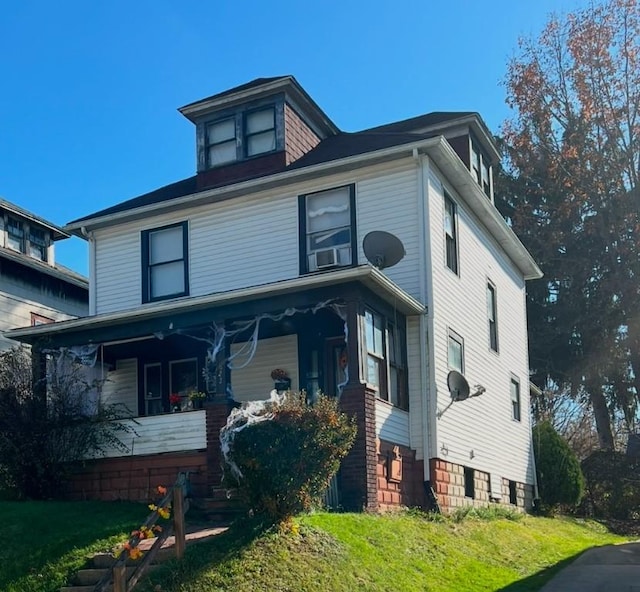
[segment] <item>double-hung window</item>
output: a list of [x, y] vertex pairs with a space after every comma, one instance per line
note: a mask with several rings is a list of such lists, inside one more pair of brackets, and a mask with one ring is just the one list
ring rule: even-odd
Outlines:
[[518, 379], [512, 376], [510, 383], [510, 391], [512, 414], [512, 419], [516, 421], [521, 421], [521, 407], [520, 388], [520, 384]]
[[405, 410], [409, 410], [404, 344], [404, 331], [399, 327], [389, 323], [387, 327], [388, 349], [389, 387], [389, 402], [395, 406]]
[[206, 123], [204, 127], [205, 155], [206, 167], [211, 168], [276, 151], [277, 147], [276, 124], [276, 110], [274, 106], [270, 106], [248, 111], [240, 111], [226, 116], [217, 120]]
[[10, 216], [7, 219], [7, 246], [10, 248], [23, 253], [25, 249], [24, 236], [24, 229], [21, 221]]
[[458, 236], [457, 227], [456, 204], [446, 192], [444, 195], [444, 220], [445, 242], [445, 258], [447, 267], [458, 275]]
[[310, 272], [333, 267], [351, 265], [355, 262], [355, 211], [354, 185], [324, 191], [300, 196], [301, 260], [301, 273]]
[[487, 197], [491, 198], [491, 182], [490, 163], [489, 159], [476, 142], [471, 138], [471, 168], [473, 175]]
[[235, 118], [230, 118], [218, 121], [209, 124], [206, 129], [207, 155], [207, 163], [208, 167], [213, 167], [230, 162], [235, 161], [237, 157], [236, 125]]
[[490, 349], [496, 352], [498, 351], [498, 340], [497, 317], [497, 309], [496, 288], [491, 282], [487, 282], [487, 313], [488, 321], [489, 341]]
[[448, 365], [451, 370], [455, 370], [461, 373], [464, 373], [464, 343], [463, 338], [453, 331], [449, 330], [448, 339]]
[[275, 116], [275, 112], [273, 107], [245, 113], [245, 146], [246, 156], [249, 157], [264, 153], [270, 152], [276, 150]]
[[43, 261], [47, 261], [47, 248], [46, 235], [44, 230], [32, 227], [29, 227], [29, 255], [33, 258]]
[[143, 302], [147, 302], [186, 295], [188, 294], [188, 249], [187, 222], [181, 223], [142, 232], [142, 278]]
[[387, 379], [385, 355], [384, 324], [383, 317], [371, 311], [367, 310], [365, 313], [365, 334], [367, 354], [366, 379], [368, 384], [375, 388], [379, 397], [388, 401]]

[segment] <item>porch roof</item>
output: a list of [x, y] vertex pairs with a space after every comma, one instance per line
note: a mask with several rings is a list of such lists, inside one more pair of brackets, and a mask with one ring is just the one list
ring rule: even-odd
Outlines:
[[211, 320], [205, 311], [215, 311], [223, 307], [242, 305], [249, 307], [250, 303], [263, 299], [313, 292], [324, 297], [340, 297], [339, 293], [330, 293], [333, 286], [358, 283], [374, 292], [377, 296], [391, 304], [404, 314], [413, 315], [425, 313], [426, 307], [391, 281], [385, 274], [370, 265], [362, 265], [356, 267], [341, 269], [228, 291], [193, 297], [186, 297], [159, 302], [143, 304], [135, 308], [7, 331], [3, 336], [25, 343], [49, 342], [53, 345], [62, 345], [96, 343], [165, 331], [170, 331], [189, 324], [204, 323]]

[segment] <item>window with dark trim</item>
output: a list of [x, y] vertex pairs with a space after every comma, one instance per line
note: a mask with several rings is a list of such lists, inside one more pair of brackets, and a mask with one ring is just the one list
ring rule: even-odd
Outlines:
[[513, 420], [517, 421], [521, 421], [521, 405], [520, 388], [520, 384], [518, 378], [512, 377], [510, 381], [510, 396], [511, 400], [512, 416]]
[[478, 143], [471, 136], [471, 171], [476, 181], [487, 197], [491, 198], [491, 169], [490, 160], [486, 154], [480, 147]]
[[241, 111], [213, 121], [207, 122], [204, 127], [205, 155], [206, 168], [211, 168], [272, 152], [277, 151], [276, 122], [276, 111], [274, 105], [247, 111]]
[[517, 505], [517, 485], [516, 481], [510, 480], [509, 481], [509, 498], [510, 504], [515, 505]]
[[144, 365], [144, 397], [145, 411], [146, 415], [156, 415], [164, 413], [165, 409], [162, 392], [162, 364], [158, 362]]
[[155, 229], [142, 231], [142, 302], [148, 302], [188, 295], [188, 226], [187, 221]]
[[487, 282], [487, 313], [488, 321], [489, 343], [490, 347], [493, 351], [498, 352], [498, 341], [497, 318], [497, 309], [496, 288], [491, 282]]
[[445, 242], [445, 254], [447, 267], [458, 275], [459, 270], [458, 261], [458, 248], [457, 244], [458, 240], [457, 225], [457, 208], [455, 203], [445, 191], [444, 198], [444, 220]]
[[468, 467], [464, 467], [464, 477], [465, 497], [475, 499], [475, 469]]
[[377, 392], [378, 397], [384, 400], [388, 400], [387, 377], [387, 373], [385, 351], [385, 341], [384, 336], [385, 326], [382, 316], [369, 310], [365, 310], [365, 339], [367, 351], [366, 376], [367, 383], [373, 387]]
[[388, 323], [387, 328], [388, 346], [389, 402], [398, 407], [405, 410], [409, 410], [409, 405], [407, 383], [405, 342], [405, 333], [402, 328], [391, 323]]
[[448, 338], [448, 365], [451, 370], [455, 370], [461, 373], [464, 373], [464, 342], [463, 338], [453, 331], [449, 329]]
[[350, 185], [299, 196], [300, 254], [301, 274], [335, 267], [356, 265], [355, 186]]
[[47, 262], [47, 245], [46, 234], [44, 230], [29, 226], [29, 255], [33, 258]]
[[7, 246], [10, 248], [20, 252], [25, 252], [24, 229], [22, 222], [10, 216], [7, 219]]

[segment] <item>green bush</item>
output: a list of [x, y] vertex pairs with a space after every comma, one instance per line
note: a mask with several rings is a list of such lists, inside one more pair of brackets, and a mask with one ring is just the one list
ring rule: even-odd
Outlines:
[[543, 507], [552, 511], [561, 506], [575, 507], [581, 500], [584, 490], [584, 479], [579, 462], [567, 443], [555, 430], [549, 422], [542, 422], [533, 427], [533, 439], [539, 490]]
[[[308, 510], [320, 497], [352, 445], [356, 435], [355, 421], [339, 411], [337, 399], [320, 396], [313, 406], [307, 405], [302, 396], [291, 394], [282, 403], [274, 402], [254, 408], [248, 413], [240, 409], [230, 415], [227, 425], [221, 432], [221, 441], [229, 444], [226, 454], [225, 481], [237, 488], [241, 496], [255, 513], [275, 522], [283, 521], [301, 511]], [[256, 417], [269, 419], [255, 422]], [[250, 415], [254, 421], [247, 421]]]
[[597, 451], [583, 461], [582, 468], [586, 481], [585, 510], [599, 518], [611, 518], [624, 520], [640, 518], [640, 460], [636, 458], [630, 458], [621, 453], [612, 451]]

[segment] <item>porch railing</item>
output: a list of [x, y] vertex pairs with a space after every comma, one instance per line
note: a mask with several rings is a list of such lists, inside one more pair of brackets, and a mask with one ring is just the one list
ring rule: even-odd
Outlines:
[[[160, 510], [171, 502], [172, 522], [160, 532], [151, 548], [144, 555], [129, 579], [127, 579], [127, 561], [130, 555], [126, 552], [122, 553], [113, 566], [97, 584], [94, 588], [94, 592], [105, 592], [112, 583], [114, 592], [130, 592], [151, 565], [162, 545], [172, 533], [176, 536], [174, 546], [176, 558], [181, 559], [184, 555], [186, 543], [185, 515], [189, 508], [189, 501], [187, 497], [188, 485], [188, 473], [180, 473], [172, 487], [168, 489], [167, 493], [157, 505], [157, 509], [150, 513], [140, 530], [152, 529], [160, 516]], [[135, 549], [142, 539], [137, 536], [131, 536], [127, 544], [127, 549]]]

